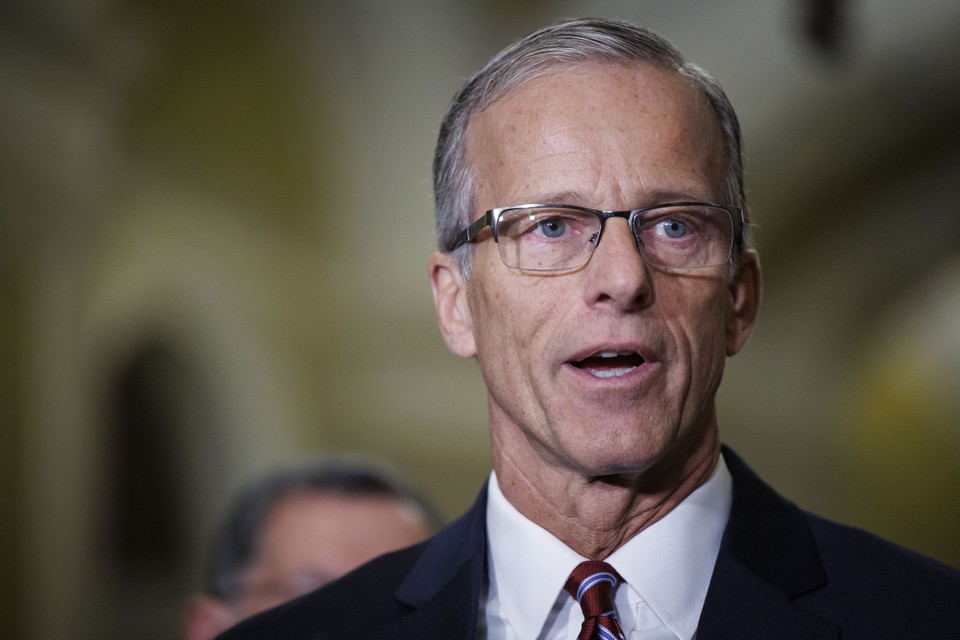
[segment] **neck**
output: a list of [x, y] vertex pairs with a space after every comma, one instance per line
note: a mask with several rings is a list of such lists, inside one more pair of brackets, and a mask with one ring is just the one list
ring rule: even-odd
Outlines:
[[512, 447], [500, 447], [494, 441], [494, 466], [500, 488], [504, 495], [523, 515], [546, 529], [577, 553], [589, 559], [603, 560], [634, 536], [662, 518], [712, 476], [720, 454], [719, 439], [714, 422], [697, 440], [684, 446], [680, 443], [643, 471], [632, 474], [593, 476], [559, 465], [537, 465], [521, 464]]

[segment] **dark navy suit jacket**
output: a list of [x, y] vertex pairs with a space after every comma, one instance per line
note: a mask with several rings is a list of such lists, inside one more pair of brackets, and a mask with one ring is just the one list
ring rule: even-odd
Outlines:
[[[732, 509], [699, 623], [696, 640], [745, 639], [808, 640], [831, 639], [960, 639], [960, 572], [860, 530], [838, 525], [803, 511], [768, 487], [729, 448], [722, 451], [734, 481]], [[476, 638], [479, 606], [486, 565], [485, 489], [471, 509], [426, 543], [379, 558], [339, 580], [297, 600], [249, 619], [221, 636], [222, 640], [308, 639], [449, 640]]]

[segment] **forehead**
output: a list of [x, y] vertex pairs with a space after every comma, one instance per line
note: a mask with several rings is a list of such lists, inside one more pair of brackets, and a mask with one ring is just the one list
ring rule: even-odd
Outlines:
[[[722, 137], [717, 119], [705, 98], [680, 73], [641, 63], [630, 64], [591, 62], [560, 67], [525, 82], [476, 115], [467, 134], [467, 154], [474, 176], [479, 209], [518, 203], [499, 199], [524, 196], [528, 198], [583, 191], [584, 205], [603, 206], [596, 198], [618, 197], [627, 200], [642, 200], [649, 194], [639, 193], [652, 187], [707, 197], [719, 192], [724, 160]], [[498, 202], [483, 202], [484, 194]]]
[[406, 502], [393, 496], [375, 495], [346, 495], [333, 492], [314, 492], [304, 491], [287, 496], [274, 507], [265, 523], [262, 536], [263, 556], [282, 557], [291, 561], [303, 556], [320, 557], [326, 554], [334, 556], [348, 547], [351, 551], [370, 543], [369, 536], [357, 531], [357, 527], [383, 531], [386, 538], [404, 540], [414, 535], [420, 535], [425, 526], [418, 511]]

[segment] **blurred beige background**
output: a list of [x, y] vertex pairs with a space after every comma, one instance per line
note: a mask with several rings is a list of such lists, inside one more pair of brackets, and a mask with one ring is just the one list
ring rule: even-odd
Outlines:
[[721, 396], [721, 432], [767, 479], [802, 505], [960, 565], [960, 3], [946, 0], [790, 0], [658, 1], [440, 0], [323, 2], [315, 0], [0, 0], [0, 577], [0, 637], [31, 639], [173, 638], [181, 598], [199, 585], [200, 557], [226, 502], [239, 485], [265, 470], [309, 454], [355, 449], [391, 461], [453, 517], [468, 505], [489, 470], [483, 386], [474, 365], [446, 353], [436, 329], [424, 262], [433, 248], [430, 167], [439, 118], [462, 79], [502, 46], [535, 27], [562, 17], [594, 15], [632, 19], [659, 30], [724, 83], [744, 122], [750, 197], [766, 278], [759, 330], [744, 354], [731, 361]]

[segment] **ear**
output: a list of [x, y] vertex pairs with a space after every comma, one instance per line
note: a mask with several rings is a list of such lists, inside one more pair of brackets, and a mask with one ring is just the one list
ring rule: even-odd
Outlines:
[[187, 640], [211, 640], [240, 621], [239, 618], [228, 604], [216, 598], [203, 594], [197, 594], [190, 597], [184, 608], [181, 621], [182, 639]]
[[761, 273], [758, 254], [752, 250], [746, 250], [741, 257], [737, 272], [729, 284], [730, 301], [726, 325], [726, 352], [728, 356], [733, 356], [743, 348], [752, 333], [758, 312], [761, 292]]
[[428, 260], [428, 274], [430, 279], [440, 330], [446, 344], [453, 353], [465, 358], [476, 356], [476, 347], [473, 324], [467, 300], [466, 285], [455, 259], [447, 254], [436, 252]]

